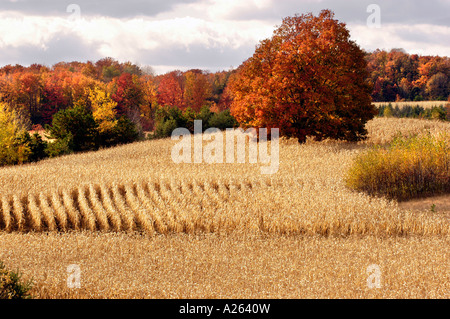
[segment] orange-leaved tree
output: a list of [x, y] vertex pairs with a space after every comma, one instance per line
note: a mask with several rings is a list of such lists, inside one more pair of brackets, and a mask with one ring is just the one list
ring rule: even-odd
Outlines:
[[307, 14], [284, 18], [282, 24], [274, 32], [272, 38], [261, 41], [253, 55], [239, 67], [238, 72], [231, 84], [231, 90], [234, 99], [231, 108], [232, 115], [236, 118], [242, 127], [269, 128], [279, 128], [281, 135], [297, 138], [301, 142], [306, 141], [306, 136], [313, 136], [317, 139], [331, 138], [355, 141], [363, 138], [366, 134], [365, 123], [374, 117], [375, 110], [371, 103], [371, 86], [367, 79], [366, 63], [363, 52], [356, 43], [350, 40], [350, 35], [345, 24], [334, 19], [334, 13], [329, 10], [324, 10], [317, 16]]

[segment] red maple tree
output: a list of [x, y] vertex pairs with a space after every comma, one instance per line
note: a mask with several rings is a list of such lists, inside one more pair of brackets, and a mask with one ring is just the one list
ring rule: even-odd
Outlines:
[[309, 14], [285, 18], [272, 37], [260, 42], [253, 56], [241, 65], [236, 76], [231, 85], [232, 94], [234, 98], [231, 108], [232, 114], [243, 127], [268, 128], [279, 128], [282, 135], [296, 137], [300, 142], [304, 142], [307, 136], [315, 136], [318, 140], [329, 137], [355, 141], [362, 138], [366, 135], [365, 123], [376, 114], [371, 102], [371, 87], [367, 80], [368, 76], [364, 52], [351, 40], [349, 32], [344, 24], [334, 19], [334, 13], [324, 9], [317, 17]]

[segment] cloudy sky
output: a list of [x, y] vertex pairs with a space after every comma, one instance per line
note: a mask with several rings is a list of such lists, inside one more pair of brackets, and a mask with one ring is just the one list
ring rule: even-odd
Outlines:
[[252, 0], [99, 0], [95, 1], [75, 0], [0, 0], [0, 65], [41, 63], [50, 66], [61, 61], [95, 61], [104, 57], [112, 57], [122, 62], [129, 61], [142, 66], [152, 66], [157, 74], [177, 69], [183, 70], [194, 68], [215, 71], [236, 67], [253, 54], [256, 45], [260, 40], [270, 37], [275, 27], [281, 23], [283, 17], [310, 12], [317, 14], [323, 9], [332, 9], [336, 14], [336, 18], [346, 23], [354, 40], [365, 50], [403, 48], [409, 53], [417, 53], [423, 55], [450, 55], [450, 0]]

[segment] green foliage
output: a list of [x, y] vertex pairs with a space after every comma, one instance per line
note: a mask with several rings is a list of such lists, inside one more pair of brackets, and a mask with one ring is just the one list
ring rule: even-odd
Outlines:
[[202, 120], [202, 131], [212, 127], [222, 130], [239, 126], [239, 125], [235, 118], [230, 114], [230, 110], [226, 110], [219, 113], [211, 112], [209, 107], [204, 105], [199, 112], [194, 112], [191, 108], [187, 108], [183, 113], [179, 108], [166, 106], [159, 108], [156, 112], [156, 131], [155, 133], [156, 137], [167, 137], [171, 136], [173, 130], [177, 128], [187, 128], [192, 134], [194, 131], [194, 120]]
[[408, 118], [418, 118], [429, 119], [440, 120], [447, 121], [447, 111], [444, 105], [435, 106], [426, 109], [419, 105], [406, 105], [399, 108], [397, 105], [394, 109], [391, 103], [387, 105], [381, 105], [378, 109], [378, 115], [385, 117]]
[[443, 120], [443, 121], [447, 120], [447, 113], [446, 109], [442, 106], [438, 107], [433, 107], [430, 112], [430, 116], [432, 119]]
[[393, 115], [394, 109], [392, 108], [392, 104], [390, 103], [385, 107], [384, 107], [382, 115], [385, 117], [392, 117]]
[[210, 117], [209, 122], [209, 127], [213, 127], [217, 128], [221, 130], [225, 130], [227, 128], [234, 128], [239, 126], [239, 124], [236, 120], [231, 114], [230, 110], [227, 109], [219, 113], [215, 113]]
[[22, 282], [22, 278], [20, 273], [12, 271], [7, 270], [4, 264], [0, 260], [0, 299], [28, 299], [32, 298], [30, 291], [32, 287], [32, 281]]
[[[166, 137], [170, 136], [173, 130], [180, 127], [187, 127], [192, 118], [192, 124], [195, 117], [195, 113], [189, 109], [184, 113], [177, 107], [165, 106], [157, 109], [155, 113], [156, 123], [156, 127], [155, 136], [160, 138], [161, 137]], [[193, 124], [192, 129], [193, 131]]]
[[47, 157], [48, 157], [47, 151], [48, 143], [42, 139], [42, 137], [37, 133], [35, 133], [31, 136], [27, 133], [29, 137], [29, 144], [30, 150], [31, 152], [29, 157], [29, 161], [33, 162], [38, 161]]
[[158, 125], [156, 131], [156, 136], [159, 137], [169, 137], [175, 129], [179, 127], [175, 119], [169, 119], [159, 124]]
[[136, 141], [139, 137], [139, 133], [137, 128], [135, 124], [126, 116], [119, 117], [119, 119], [113, 130], [112, 146], [113, 145], [129, 143]]
[[115, 121], [113, 127], [108, 130], [104, 130], [100, 133], [97, 127], [99, 127], [92, 114], [82, 106], [75, 107], [59, 111], [53, 118], [52, 125], [46, 127], [49, 137], [55, 141], [45, 142], [37, 132], [31, 136], [20, 124], [17, 120], [14, 112], [5, 108], [1, 110], [0, 115], [0, 133], [0, 165], [10, 165], [32, 161], [37, 161], [49, 157], [55, 157], [69, 154], [80, 151], [93, 150], [98, 149], [99, 146], [111, 146], [119, 144], [129, 143], [135, 141], [139, 138], [139, 133], [135, 125], [131, 120], [124, 116]]
[[50, 138], [61, 140], [69, 139], [68, 143], [73, 151], [77, 152], [80, 151], [93, 150], [98, 148], [99, 144], [98, 124], [96, 122], [91, 112], [89, 112], [82, 106], [75, 106], [75, 107], [59, 111], [53, 118], [52, 125], [45, 127], [50, 134]]
[[371, 195], [384, 196], [401, 200], [405, 200], [413, 198], [450, 192], [450, 134], [442, 134], [436, 137], [429, 135], [415, 136], [410, 138], [398, 137], [387, 147], [377, 146], [358, 156], [346, 176], [346, 184], [352, 189], [365, 192]]
[[111, 66], [105, 66], [102, 71], [103, 79], [107, 82], [111, 81], [113, 78], [119, 76], [121, 73], [119, 69], [113, 65], [109, 65]]
[[65, 137], [57, 140], [48, 144], [45, 151], [46, 155], [51, 158], [60, 156], [65, 155], [71, 154], [74, 152], [73, 149], [73, 139], [71, 135], [72, 134], [70, 134]]

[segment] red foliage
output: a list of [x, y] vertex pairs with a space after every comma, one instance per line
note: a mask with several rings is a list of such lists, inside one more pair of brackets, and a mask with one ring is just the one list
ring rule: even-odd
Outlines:
[[184, 109], [185, 107], [183, 99], [183, 94], [182, 77], [179, 71], [173, 71], [162, 76], [159, 85], [157, 95], [158, 103], [163, 106], [175, 106]]
[[370, 99], [371, 88], [366, 81], [368, 75], [363, 51], [350, 40], [350, 35], [344, 24], [333, 19], [334, 15], [330, 10], [323, 10], [317, 18], [311, 14], [285, 18], [282, 25], [275, 31], [272, 38], [262, 41], [256, 50], [255, 54], [240, 67], [231, 87], [234, 98], [231, 109], [233, 115], [243, 127], [254, 127], [279, 128], [282, 135], [295, 137], [303, 143], [308, 135], [321, 139], [327, 137], [357, 140], [365, 136], [364, 124], [376, 114]]
[[111, 97], [117, 104], [117, 111], [119, 116], [124, 115], [129, 116], [137, 110], [139, 110], [140, 105], [143, 101], [143, 93], [141, 85], [137, 76], [127, 73], [123, 73], [122, 75], [112, 81], [110, 85], [112, 88], [112, 93]]

